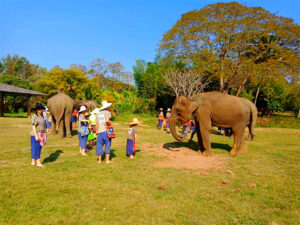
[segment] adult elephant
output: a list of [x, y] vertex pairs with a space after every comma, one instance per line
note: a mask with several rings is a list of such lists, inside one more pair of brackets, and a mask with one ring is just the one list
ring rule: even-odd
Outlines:
[[68, 137], [72, 137], [71, 132], [70, 125], [74, 104], [74, 102], [72, 98], [67, 95], [63, 93], [59, 93], [49, 98], [47, 102], [47, 106], [52, 116], [52, 134], [56, 134], [56, 125], [58, 125], [59, 129], [59, 136], [62, 137], [66, 136]]
[[193, 119], [195, 120], [196, 124], [198, 140], [203, 155], [207, 156], [211, 155], [210, 132], [212, 126], [228, 128], [232, 128], [234, 137], [234, 143], [230, 153], [232, 155], [236, 155], [243, 152], [247, 152], [247, 146], [245, 142], [245, 128], [248, 124], [251, 111], [247, 110], [248, 109], [242, 101], [240, 101], [239, 97], [228, 95], [218, 92], [207, 92], [205, 93], [201, 93], [188, 98], [181, 96], [176, 99], [172, 108], [172, 114], [170, 120], [170, 129], [174, 138], [179, 141], [183, 141], [183, 138], [178, 137], [176, 130], [176, 122], [182, 124]]
[[55, 95], [48, 99], [47, 106], [52, 116], [52, 133], [56, 135], [56, 125], [58, 125], [59, 129], [59, 136], [62, 137], [66, 137], [64, 136], [71, 137], [71, 132], [70, 125], [73, 109], [79, 109], [80, 105], [84, 105], [90, 110], [99, 106], [96, 102], [88, 100], [74, 100], [70, 97], [67, 95], [63, 93], [59, 93]]

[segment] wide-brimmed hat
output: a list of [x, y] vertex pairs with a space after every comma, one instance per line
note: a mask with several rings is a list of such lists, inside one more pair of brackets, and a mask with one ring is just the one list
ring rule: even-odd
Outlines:
[[80, 113], [84, 111], [87, 111], [87, 108], [85, 106], [81, 106], [79, 112]]
[[163, 108], [159, 108], [160, 111], [163, 111]]
[[128, 123], [131, 125], [136, 125], [140, 124], [140, 121], [139, 123], [138, 118], [133, 118], [132, 122]]
[[104, 100], [103, 102], [102, 100], [102, 105], [100, 109], [100, 111], [105, 109], [111, 106], [112, 104], [113, 103], [108, 103], [108, 102]]
[[170, 107], [169, 109], [168, 107], [167, 111], [171, 111]]
[[34, 111], [35, 111], [39, 109], [45, 110], [45, 108], [41, 103], [37, 103], [34, 109]]
[[92, 112], [91, 110], [91, 114], [96, 114], [100, 112], [100, 108], [95, 108]]

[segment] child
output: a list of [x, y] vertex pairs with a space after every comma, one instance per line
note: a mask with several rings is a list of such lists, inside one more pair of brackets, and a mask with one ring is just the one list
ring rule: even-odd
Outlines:
[[189, 132], [189, 129], [190, 121], [189, 121], [185, 123], [184, 122], [182, 130], [181, 135], [182, 138], [186, 139]]
[[135, 148], [135, 144], [137, 139], [137, 135], [136, 126], [137, 126], [139, 122], [137, 118], [134, 118], [132, 122], [130, 123], [130, 127], [128, 131], [127, 142], [126, 154], [132, 159], [134, 158]]
[[163, 123], [164, 117], [163, 110], [161, 107], [159, 110], [159, 116], [158, 120], [159, 119], [158, 123], [158, 127], [161, 131], [163, 128]]

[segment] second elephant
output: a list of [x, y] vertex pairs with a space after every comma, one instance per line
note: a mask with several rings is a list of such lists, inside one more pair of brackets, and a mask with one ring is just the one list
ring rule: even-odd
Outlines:
[[172, 108], [172, 114], [170, 120], [170, 129], [174, 138], [179, 141], [183, 141], [183, 139], [179, 137], [176, 132], [176, 122], [182, 124], [193, 119], [195, 120], [196, 124], [198, 140], [200, 145], [200, 149], [205, 156], [211, 155], [210, 132], [212, 126], [228, 128], [232, 128], [234, 137], [234, 143], [232, 148], [230, 154], [235, 155], [243, 152], [247, 152], [247, 146], [245, 142], [245, 127], [247, 127], [249, 123], [249, 117], [254, 113], [250, 107], [246, 107], [246, 102], [240, 101], [239, 97], [228, 95], [218, 92], [207, 92], [205, 93], [201, 93], [188, 98], [181, 96], [176, 99]]

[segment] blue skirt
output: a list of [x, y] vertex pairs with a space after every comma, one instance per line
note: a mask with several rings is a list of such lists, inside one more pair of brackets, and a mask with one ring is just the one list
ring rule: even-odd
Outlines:
[[127, 139], [127, 143], [126, 154], [129, 155], [133, 155], [133, 140]]
[[31, 158], [34, 159], [40, 159], [41, 155], [41, 150], [42, 148], [39, 141], [36, 141], [34, 136], [31, 136]]

